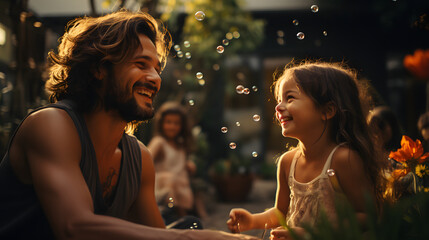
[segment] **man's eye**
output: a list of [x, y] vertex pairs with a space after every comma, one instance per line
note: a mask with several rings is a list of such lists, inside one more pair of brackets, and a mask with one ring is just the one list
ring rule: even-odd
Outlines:
[[140, 68], [145, 68], [146, 66], [147, 65], [143, 62], [136, 62], [136, 65]]

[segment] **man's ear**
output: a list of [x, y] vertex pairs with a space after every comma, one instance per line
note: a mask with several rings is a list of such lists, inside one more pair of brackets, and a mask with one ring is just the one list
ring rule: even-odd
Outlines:
[[336, 105], [332, 102], [328, 102], [323, 108], [323, 111], [324, 115], [322, 117], [323, 120], [328, 120], [332, 118], [336, 115], [337, 109]]

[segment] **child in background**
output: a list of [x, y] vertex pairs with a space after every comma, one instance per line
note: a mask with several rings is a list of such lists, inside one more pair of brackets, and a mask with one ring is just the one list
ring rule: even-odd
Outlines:
[[191, 149], [193, 139], [186, 112], [182, 106], [174, 102], [167, 102], [162, 105], [155, 116], [155, 132], [154, 136], [147, 146], [153, 157], [156, 172], [155, 179], [155, 195], [158, 203], [162, 206], [167, 206], [175, 210], [176, 217], [180, 218], [188, 214], [188, 211], [192, 210], [194, 202], [193, 194], [190, 182], [190, 175], [194, 174], [196, 170], [195, 164], [188, 159]]
[[397, 166], [397, 162], [390, 158], [391, 163], [388, 162], [390, 151], [397, 151], [397, 149], [401, 148], [401, 141], [403, 133], [398, 120], [394, 112], [387, 106], [378, 106], [373, 109], [370, 113], [368, 117], [368, 124], [373, 130], [375, 134], [377, 140], [376, 142], [381, 145], [383, 156], [381, 164], [387, 169], [391, 170]]
[[303, 63], [296, 66], [286, 68], [281, 76], [274, 84], [274, 94], [278, 104], [275, 108], [277, 118], [280, 123], [283, 136], [299, 139], [299, 144], [296, 148], [285, 153], [279, 158], [277, 175], [278, 180], [275, 206], [265, 212], [253, 214], [244, 209], [231, 209], [230, 218], [227, 222], [228, 228], [233, 232], [240, 232], [252, 229], [277, 228], [271, 231], [271, 239], [283, 238], [290, 239], [290, 232], [279, 225], [278, 210], [286, 216], [286, 224], [302, 237], [306, 233], [301, 224], [305, 223], [314, 226], [323, 209], [331, 221], [335, 223], [336, 215], [334, 203], [336, 196], [335, 192], [342, 191], [355, 210], [359, 221], [363, 223], [365, 219], [365, 203], [364, 198], [366, 194], [371, 194], [375, 200], [381, 199], [381, 192], [376, 189], [379, 183], [380, 172], [378, 156], [366, 121], [367, 111], [364, 102], [364, 90], [358, 81], [354, 73], [338, 64], [328, 63]]

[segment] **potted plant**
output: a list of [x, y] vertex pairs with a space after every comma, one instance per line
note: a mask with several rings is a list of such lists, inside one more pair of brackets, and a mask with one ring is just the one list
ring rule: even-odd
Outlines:
[[242, 202], [246, 200], [252, 188], [254, 179], [254, 175], [250, 172], [251, 160], [252, 159], [241, 156], [239, 153], [236, 152], [229, 154], [228, 158], [223, 159], [219, 159], [212, 167], [210, 173], [213, 183], [219, 196], [220, 200], [227, 202]]

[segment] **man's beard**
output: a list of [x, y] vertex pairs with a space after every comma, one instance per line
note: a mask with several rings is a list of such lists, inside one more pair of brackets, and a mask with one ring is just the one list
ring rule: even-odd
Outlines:
[[133, 95], [127, 99], [124, 97], [130, 94], [125, 91], [121, 90], [121, 88], [115, 84], [110, 84], [111, 88], [107, 89], [104, 95], [104, 107], [106, 111], [112, 110], [117, 111], [122, 118], [127, 122], [138, 121], [145, 121], [153, 118], [154, 114], [154, 109], [151, 103], [146, 103], [146, 106], [144, 107], [139, 106], [136, 100]]

